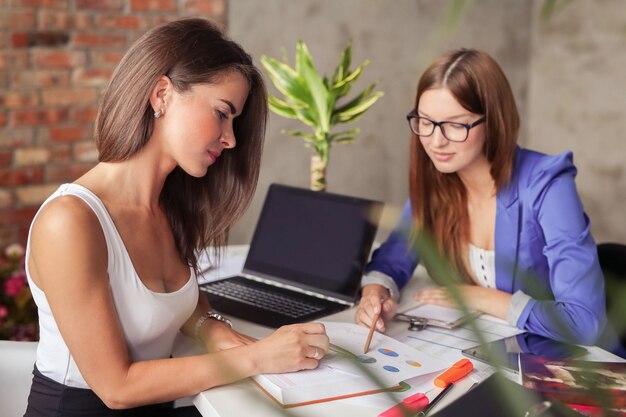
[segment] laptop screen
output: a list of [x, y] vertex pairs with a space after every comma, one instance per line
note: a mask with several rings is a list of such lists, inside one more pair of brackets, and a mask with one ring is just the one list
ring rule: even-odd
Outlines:
[[370, 200], [315, 191], [276, 184], [271, 184], [257, 224], [244, 267], [244, 272], [352, 302], [359, 288], [361, 276], [375, 236], [382, 208], [382, 203]]

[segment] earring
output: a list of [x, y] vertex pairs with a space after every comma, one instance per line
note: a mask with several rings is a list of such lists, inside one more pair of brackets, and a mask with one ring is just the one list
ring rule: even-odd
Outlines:
[[162, 114], [162, 110], [161, 109], [155, 112], [154, 113], [154, 118], [156, 119], [160, 118]]

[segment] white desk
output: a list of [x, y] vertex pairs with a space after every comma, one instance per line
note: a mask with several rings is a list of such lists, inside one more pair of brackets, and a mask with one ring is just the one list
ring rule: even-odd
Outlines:
[[[203, 392], [193, 397], [193, 403], [204, 417], [224, 417], [253, 415], [257, 417], [267, 417], [279, 415], [286, 415], [299, 417], [320, 416], [368, 416], [375, 417], [383, 410], [369, 406], [359, 406], [353, 399], [329, 402], [287, 409], [283, 409], [267, 396], [250, 380], [244, 380], [230, 385], [218, 387]], [[405, 291], [399, 306], [400, 310], [410, 307], [412, 303], [412, 294], [418, 289], [432, 285], [423, 268], [421, 266], [416, 272], [416, 279], [412, 279]], [[274, 330], [235, 318], [231, 318], [234, 326], [237, 330], [258, 338], [266, 336]], [[465, 393], [474, 382], [469, 378], [465, 378], [456, 385], [446, 397], [434, 407], [433, 412], [443, 407]], [[602, 361], [623, 361], [622, 359], [597, 347], [591, 347], [583, 359]], [[328, 321], [354, 322], [354, 309], [349, 309], [322, 319]], [[387, 324], [387, 335], [397, 336], [405, 332], [407, 328], [407, 323], [392, 321]], [[248, 250], [246, 246], [231, 247], [231, 255], [235, 255], [240, 258]], [[185, 351], [183, 347], [179, 352]], [[482, 365], [478, 364], [477, 369]]]

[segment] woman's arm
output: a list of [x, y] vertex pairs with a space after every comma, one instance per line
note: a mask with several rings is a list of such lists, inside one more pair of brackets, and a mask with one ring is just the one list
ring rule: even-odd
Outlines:
[[318, 363], [317, 352], [327, 352], [328, 339], [321, 324], [315, 323], [281, 328], [270, 336], [256, 343], [210, 354], [179, 358], [131, 362], [113, 301], [107, 271], [107, 248], [99, 222], [91, 210], [75, 197], [63, 197], [51, 202], [42, 210], [33, 226], [29, 267], [36, 283], [44, 292], [62, 336], [87, 383], [110, 408], [127, 408], [146, 404], [173, 400], [259, 373], [281, 372], [315, 368]]
[[407, 201], [397, 224], [386, 241], [377, 249], [373, 252], [371, 260], [366, 267], [366, 273], [362, 281], [362, 295], [355, 316], [355, 322], [369, 328], [375, 317], [381, 315], [377, 320], [376, 329], [381, 332], [385, 331], [385, 325], [384, 320], [389, 319], [395, 314], [399, 297], [399, 290], [407, 284], [419, 262], [417, 255], [408, 242], [413, 222], [410, 201]]
[[576, 170], [571, 161], [571, 153], [562, 154], [548, 167], [536, 174], [535, 179], [529, 188], [529, 195], [535, 196], [532, 209], [546, 241], [542, 251], [548, 262], [550, 287], [553, 299], [529, 298], [523, 301], [523, 293], [513, 295], [521, 300], [520, 313], [516, 325], [531, 332], [554, 338], [589, 345], [594, 344], [605, 326], [606, 318], [604, 279], [598, 261], [596, 245], [591, 235], [589, 220], [585, 214], [574, 181]]
[[196, 326], [203, 313], [213, 310], [204, 294], [200, 291], [198, 303], [191, 317], [184, 324], [182, 330], [185, 334], [193, 338], [198, 337], [205, 348], [207, 352], [215, 352], [239, 346], [243, 346], [253, 343], [258, 340], [238, 332], [225, 323], [217, 320], [209, 319], [204, 321], [196, 333]]
[[[409, 242], [409, 239], [413, 222], [412, 212], [410, 203], [407, 199], [399, 220], [396, 226], [387, 239], [380, 247], [373, 252], [372, 257], [365, 269], [366, 274], [363, 280], [363, 285], [376, 284], [380, 284], [388, 288], [392, 297], [397, 300], [399, 296], [398, 290], [400, 290], [407, 284], [419, 262], [418, 256], [416, 252]], [[391, 279], [388, 286], [388, 282], [382, 282], [370, 277], [376, 274], [380, 274]]]

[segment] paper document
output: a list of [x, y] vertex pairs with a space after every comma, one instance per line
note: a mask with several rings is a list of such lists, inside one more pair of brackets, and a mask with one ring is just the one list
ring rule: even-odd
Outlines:
[[[444, 360], [451, 361], [455, 361], [462, 357], [461, 350], [481, 344], [481, 341], [476, 333], [470, 325], [467, 324], [454, 329], [449, 329], [433, 327], [427, 327], [420, 331], [406, 331], [401, 334], [396, 336], [400, 341], [421, 351]], [[522, 333], [525, 331], [509, 325], [506, 321], [487, 315], [483, 315], [474, 320], [475, 325], [477, 326], [484, 341], [489, 342]]]
[[363, 354], [363, 347], [368, 332], [367, 328], [349, 323], [323, 322], [332, 344], [338, 347], [328, 352], [317, 369], [284, 374], [272, 374], [253, 377], [254, 381], [280, 404], [286, 407], [290, 407], [360, 395], [370, 394], [390, 389], [397, 389], [402, 381], [439, 371], [447, 367], [448, 363], [412, 348], [396, 340], [379, 333], [374, 334], [368, 354]]

